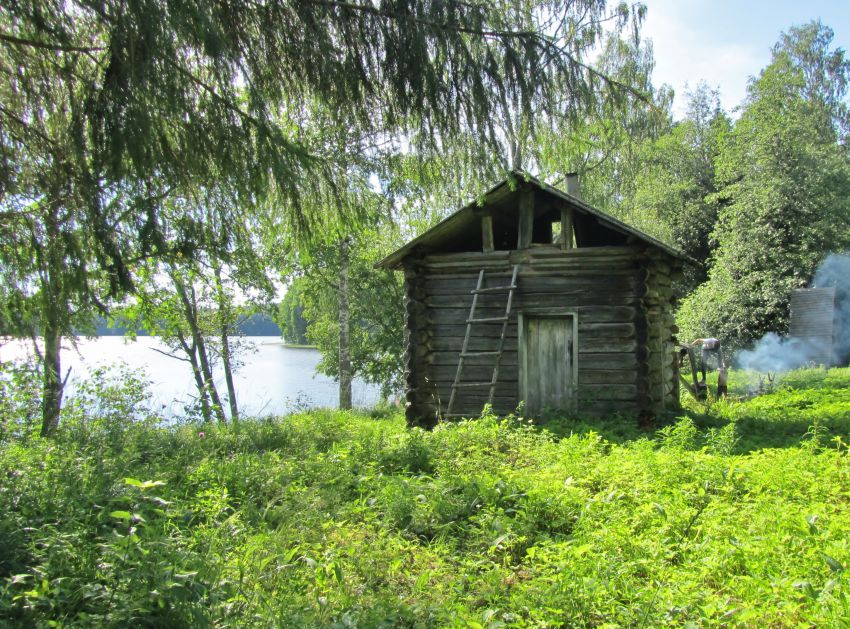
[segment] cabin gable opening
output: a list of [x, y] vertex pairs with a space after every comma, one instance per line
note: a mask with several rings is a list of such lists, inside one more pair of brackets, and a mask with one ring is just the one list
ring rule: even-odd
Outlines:
[[678, 260], [686, 259], [680, 252], [662, 242], [591, 206], [580, 198], [576, 176], [566, 176], [567, 193], [537, 180], [526, 173], [515, 171], [510, 178], [502, 182], [481, 196], [474, 202], [459, 210], [382, 260], [376, 265], [385, 268], [400, 268], [406, 258], [420, 258], [437, 254], [480, 253], [502, 252], [542, 247], [559, 247], [563, 250], [582, 248], [648, 246]]
[[630, 244], [626, 236], [602, 224], [594, 216], [586, 216], [576, 207], [541, 190], [524, 191], [519, 190], [498, 202], [489, 203], [470, 213], [480, 220], [480, 230], [474, 225], [465, 226], [465, 236], [458, 236], [441, 242], [439, 249], [434, 248], [429, 253], [451, 253], [470, 252], [478, 250], [483, 252], [520, 250], [532, 247], [559, 247], [563, 249], [594, 246], [626, 246]]

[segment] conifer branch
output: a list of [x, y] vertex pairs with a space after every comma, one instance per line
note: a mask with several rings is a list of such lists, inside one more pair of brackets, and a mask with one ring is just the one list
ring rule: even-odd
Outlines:
[[70, 52], [89, 53], [103, 51], [107, 49], [105, 47], [79, 46], [75, 46], [59, 44], [18, 37], [4, 32], [0, 32], [0, 41], [6, 42], [13, 45], [29, 47], [58, 52]]
[[258, 128], [264, 127], [263, 122], [235, 105], [231, 100], [223, 96], [212, 86], [170, 58], [165, 60], [181, 74], [208, 94], [215, 101], [234, 113], [247, 122]]
[[653, 105], [647, 95], [629, 85], [617, 80], [579, 60], [563, 46], [559, 45], [553, 38], [536, 31], [519, 31], [492, 29], [479, 29], [457, 24], [442, 23], [412, 14], [395, 13], [375, 6], [369, 6], [337, 0], [304, 0], [307, 4], [356, 11], [389, 20], [405, 20], [438, 30], [465, 34], [488, 38], [511, 39], [522, 39], [536, 42], [552, 61], [559, 59], [565, 59], [573, 66], [587, 72], [592, 76], [602, 81], [610, 87], [622, 92], [631, 94], [642, 102]]
[[484, 37], [515, 38], [521, 39], [538, 37], [538, 33], [531, 31], [487, 30], [439, 22], [420, 17], [413, 14], [404, 14], [387, 11], [374, 6], [367, 6], [354, 3], [331, 0], [304, 0], [306, 3], [331, 8], [337, 8], [362, 12], [381, 18], [393, 20], [405, 20], [440, 30], [473, 35]]
[[[2, 114], [8, 118], [27, 133], [31, 133], [55, 150], [59, 149], [59, 144], [40, 130], [35, 128], [6, 107], [0, 102], [0, 114]], [[60, 157], [61, 153], [55, 156]]]

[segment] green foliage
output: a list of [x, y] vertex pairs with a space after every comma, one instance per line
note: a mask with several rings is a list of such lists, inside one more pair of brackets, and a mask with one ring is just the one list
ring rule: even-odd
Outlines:
[[178, 243], [177, 250], [141, 263], [136, 270], [136, 289], [132, 303], [122, 309], [121, 315], [132, 322], [129, 335], [137, 325], [160, 338], [174, 357], [189, 363], [195, 380], [201, 412], [208, 421], [215, 417], [224, 422], [223, 405], [213, 373], [213, 364], [220, 364], [224, 372], [230, 418], [235, 421], [239, 418], [233, 376], [247, 348], [240, 341], [240, 326], [250, 314], [267, 308], [275, 292], [270, 275], [272, 266], [279, 261], [279, 248], [272, 243], [277, 231], [268, 225], [267, 217], [256, 206], [239, 206], [231, 196], [200, 188], [184, 197], [178, 196], [163, 204], [162, 211], [169, 216], [168, 226], [163, 229], [163, 235], [171, 242]]
[[[713, 403], [706, 416], [704, 407], [691, 400], [687, 401], [698, 423], [716, 430], [734, 424], [735, 450], [745, 452], [764, 447], [783, 447], [803, 443], [816, 449], [825, 446], [835, 437], [850, 434], [850, 369], [821, 369], [797, 370], [778, 375], [772, 385], [767, 384], [762, 374], [730, 370], [730, 392], [733, 402], [718, 401]], [[737, 399], [746, 400], [744, 403], [733, 401]]]
[[718, 244], [707, 281], [685, 300], [678, 317], [685, 339], [716, 335], [732, 346], [743, 346], [771, 331], [782, 333], [787, 330], [789, 293], [809, 281], [826, 253], [850, 247], [850, 232], [845, 228], [850, 217], [850, 164], [845, 146], [839, 142], [846, 119], [845, 99], [850, 75], [850, 65], [841, 52], [828, 49], [833, 32], [817, 22], [791, 29], [774, 49], [772, 62], [752, 83], [740, 118], [722, 143], [715, 166], [719, 185], [714, 200], [722, 206], [713, 236]]
[[[845, 507], [848, 475], [846, 436], [850, 430], [850, 400], [839, 396], [850, 387], [850, 369], [791, 372], [769, 395], [721, 403], [658, 431], [605, 440], [588, 421], [559, 437], [514, 418], [491, 417], [441, 425], [432, 432], [406, 429], [401, 415], [377, 420], [353, 413], [316, 412], [234, 425], [155, 427], [142, 422], [85, 421], [78, 429], [60, 430], [55, 441], [11, 439], [0, 446], [0, 621], [19, 625], [116, 626], [128, 624], [182, 626], [586, 626], [840, 626], [849, 615], [850, 515]], [[782, 443], [769, 440], [789, 420], [818, 418], [845, 439], [821, 439], [818, 448], [810, 447], [805, 427]], [[139, 398], [133, 387], [105, 405], [88, 406], [86, 413], [110, 415], [124, 403], [130, 415]], [[737, 392], [749, 385], [749, 375], [735, 372], [731, 384]], [[754, 448], [753, 438], [782, 447]], [[758, 417], [765, 423], [762, 432], [753, 431]]]
[[735, 422], [731, 422], [720, 428], [710, 427], [705, 435], [706, 447], [709, 451], [719, 455], [731, 455], [735, 450], [739, 442], [737, 426]]
[[0, 442], [12, 439], [24, 441], [38, 434], [41, 408], [41, 399], [38, 378], [39, 374], [37, 366], [31, 362], [5, 362], [0, 365]]
[[342, 178], [327, 175], [337, 166], [322, 153], [312, 154], [310, 143], [297, 125], [279, 124], [280, 116], [317, 102], [328, 112], [331, 124], [379, 133], [404, 133], [434, 147], [440, 137], [465, 132], [475, 137], [478, 155], [498, 144], [494, 126], [506, 104], [541, 118], [563, 103], [569, 113], [591, 105], [604, 92], [607, 97], [626, 91], [596, 71], [588, 73], [582, 59], [607, 27], [632, 25], [629, 6], [584, 0], [557, 12], [549, 1], [531, 3], [518, 11], [513, 3], [413, 2], [398, 9], [367, 4], [281, 1], [188, 7], [164, 2], [116, 2], [100, 8], [85, 2], [59, 3], [15, 2], [2, 14], [0, 48], [6, 68], [27, 68], [28, 73], [4, 72], [0, 88], [3, 98], [2, 188], [21, 195], [22, 162], [67, 174], [72, 182], [49, 181], [60, 188], [40, 191], [60, 203], [70, 191], [79, 207], [68, 208], [99, 247], [95, 261], [114, 273], [108, 279], [126, 288], [132, 276], [128, 258], [137, 244], [147, 253], [165, 247], [158, 202], [177, 186], [216, 186], [238, 195], [244, 205], [274, 194], [287, 201], [278, 207], [303, 234], [309, 232], [313, 197], [334, 198], [316, 181]]
[[[385, 397], [400, 390], [403, 371], [403, 278], [400, 273], [384, 269], [375, 269], [374, 264], [399, 244], [398, 229], [382, 220], [378, 226], [363, 229], [350, 238], [349, 268], [350, 355], [353, 373], [368, 382], [380, 385]], [[308, 256], [301, 256], [294, 266], [292, 283], [304, 307], [303, 314], [307, 321], [307, 340], [317, 346], [322, 355], [318, 370], [330, 376], [339, 377], [339, 283], [340, 259], [338, 242], [331, 241], [322, 245], [314, 244]]]
[[673, 94], [667, 85], [657, 89], [650, 81], [655, 64], [651, 42], [635, 39], [623, 39], [613, 33], [603, 41], [595, 67], [615, 80], [634, 87], [639, 96], [617, 101], [600, 101], [578, 121], [564, 117], [529, 138], [526, 151], [532, 158], [524, 166], [529, 170], [532, 163], [541, 176], [556, 184], [562, 182], [565, 174], [576, 171], [579, 175], [582, 197], [595, 206], [611, 213], [652, 234], [657, 234], [657, 221], [631, 210], [629, 202], [636, 194], [635, 188], [646, 167], [645, 146], [670, 130], [672, 122], [671, 110]]
[[299, 282], [295, 281], [288, 286], [285, 294], [276, 312], [275, 320], [281, 329], [283, 338], [288, 344], [307, 345], [307, 329], [308, 323], [304, 316], [304, 306], [302, 292]]
[[698, 433], [697, 427], [690, 418], [686, 417], [679, 420], [676, 424], [665, 427], [659, 431], [659, 435], [661, 442], [663, 448], [673, 451], [693, 450], [696, 446], [696, 440]]
[[62, 430], [69, 433], [78, 433], [82, 439], [90, 438], [94, 435], [113, 438], [135, 424], [155, 425], [160, 419], [150, 412], [151, 394], [148, 383], [141, 370], [132, 370], [122, 364], [112, 368], [98, 367], [91, 370], [76, 383], [62, 411]]
[[[731, 127], [731, 122], [719, 106], [719, 95], [702, 83], [689, 96], [689, 105], [686, 119], [677, 122], [669, 132], [641, 146], [638, 159], [642, 166], [635, 178], [634, 194], [624, 202], [627, 220], [637, 227], [672, 244], [701, 264], [707, 264], [712, 250], [710, 238], [717, 219], [718, 206], [707, 198], [716, 192], [715, 165], [722, 139]], [[705, 268], [690, 265], [685, 269], [688, 289], [705, 280]]]

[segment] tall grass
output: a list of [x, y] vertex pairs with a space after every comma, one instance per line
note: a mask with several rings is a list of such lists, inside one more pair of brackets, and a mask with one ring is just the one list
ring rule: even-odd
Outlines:
[[97, 404], [81, 405], [55, 440], [26, 439], [10, 430], [0, 446], [0, 622], [28, 626], [335, 626], [339, 627], [656, 626], [838, 626], [850, 619], [847, 594], [850, 553], [850, 477], [845, 445], [850, 424], [850, 370], [793, 374], [766, 396], [697, 408], [656, 431], [642, 432], [622, 419], [555, 422], [542, 429], [517, 419], [487, 416], [426, 432], [406, 429], [399, 415], [376, 420], [360, 414], [320, 411], [226, 427], [187, 425], [162, 428], [140, 417], [128, 422], [140, 393], [136, 385], [105, 387]]

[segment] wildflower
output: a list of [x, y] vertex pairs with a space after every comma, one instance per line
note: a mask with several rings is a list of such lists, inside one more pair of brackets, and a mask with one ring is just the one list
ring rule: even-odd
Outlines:
[[205, 433], [202, 431], [198, 433], [198, 437], [201, 439], [203, 439], [205, 437]]

